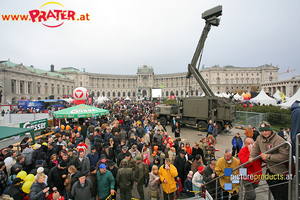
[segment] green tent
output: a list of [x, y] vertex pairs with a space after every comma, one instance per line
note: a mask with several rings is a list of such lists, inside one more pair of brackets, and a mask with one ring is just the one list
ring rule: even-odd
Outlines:
[[82, 104], [80, 105], [79, 105], [64, 109], [57, 111], [54, 112], [54, 117], [57, 118], [81, 118], [96, 117], [106, 115], [110, 114], [109, 113], [109, 111], [95, 107]]
[[34, 130], [35, 129], [25, 128], [20, 128], [10, 127], [0, 126], [0, 140], [1, 140], [12, 137], [20, 136], [24, 136], [26, 132], [27, 133], [31, 133], [30, 134], [32, 138], [33, 144], [35, 143]]

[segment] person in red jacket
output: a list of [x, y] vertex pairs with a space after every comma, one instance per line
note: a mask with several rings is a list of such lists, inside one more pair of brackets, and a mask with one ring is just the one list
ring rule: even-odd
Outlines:
[[188, 142], [186, 142], [185, 148], [187, 153], [190, 155], [192, 155], [192, 148], [190, 147], [190, 143]]
[[[245, 189], [245, 199], [250, 200], [255, 200], [256, 198], [255, 188], [257, 188], [260, 181], [260, 177], [262, 174], [262, 161], [263, 160], [259, 159], [245, 166], [247, 169], [247, 177], [243, 178], [243, 185]], [[246, 163], [248, 160], [250, 156], [251, 151], [254, 144], [254, 140], [251, 138], [247, 137], [244, 142], [245, 146], [239, 152], [238, 156], [240, 160], [241, 164]]]

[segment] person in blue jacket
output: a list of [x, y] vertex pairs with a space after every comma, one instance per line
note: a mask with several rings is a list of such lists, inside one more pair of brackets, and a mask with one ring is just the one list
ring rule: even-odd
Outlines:
[[96, 168], [97, 164], [97, 161], [98, 163], [99, 157], [98, 152], [97, 152], [95, 147], [92, 147], [91, 152], [92, 153], [88, 153], [87, 157], [88, 157], [90, 162], [90, 166], [95, 166]]
[[243, 143], [242, 138], [241, 138], [239, 133], [236, 133], [236, 135], [232, 140], [232, 146], [233, 144], [232, 151], [232, 156], [236, 156], [235, 155], [236, 150], [238, 155], [239, 152], [241, 148], [242, 150]]
[[290, 109], [292, 112], [291, 116], [292, 120], [291, 127], [291, 132], [290, 137], [292, 142], [293, 148], [293, 155], [295, 155], [295, 146], [296, 136], [300, 131], [300, 125], [299, 121], [300, 117], [300, 100], [296, 100], [291, 106]]

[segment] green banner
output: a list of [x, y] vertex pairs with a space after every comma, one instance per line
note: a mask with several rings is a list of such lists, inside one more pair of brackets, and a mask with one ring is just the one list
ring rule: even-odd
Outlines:
[[33, 121], [22, 123], [20, 123], [20, 128], [30, 128], [34, 129], [34, 132], [37, 132], [42, 130], [48, 127], [49, 126], [48, 124], [48, 120], [46, 119], [42, 119], [40, 120]]

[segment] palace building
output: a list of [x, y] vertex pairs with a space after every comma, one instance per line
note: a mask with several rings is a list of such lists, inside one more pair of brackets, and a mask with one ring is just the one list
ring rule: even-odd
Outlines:
[[[57, 99], [72, 95], [73, 90], [77, 87], [84, 87], [88, 89], [89, 93], [95, 97], [104, 96], [111, 98], [124, 97], [129, 97], [135, 99], [142, 97], [150, 97], [152, 88], [162, 88], [162, 97], [166, 98], [173, 94], [177, 97], [184, 96], [185, 89], [190, 90], [190, 96], [196, 96], [201, 95], [202, 90], [195, 78], [191, 77], [190, 84], [190, 88], [186, 87], [189, 83], [185, 79], [187, 72], [166, 74], [155, 74], [152, 67], [145, 65], [138, 67], [136, 75], [122, 75], [110, 74], [92, 73], [80, 70], [73, 67], [64, 67], [56, 71], [53, 64], [50, 67], [50, 71], [42, 70], [32, 66], [25, 66], [22, 64], [15, 64], [9, 60], [5, 61], [0, 61], [0, 90], [2, 89], [2, 104], [15, 103], [22, 98], [33, 100], [46, 99]], [[263, 82], [273, 82], [278, 81], [278, 67], [271, 64], [255, 67], [213, 66], [209, 68], [200, 69], [200, 73], [215, 93], [234, 92], [241, 90], [249, 91], [253, 85], [260, 90]]]

